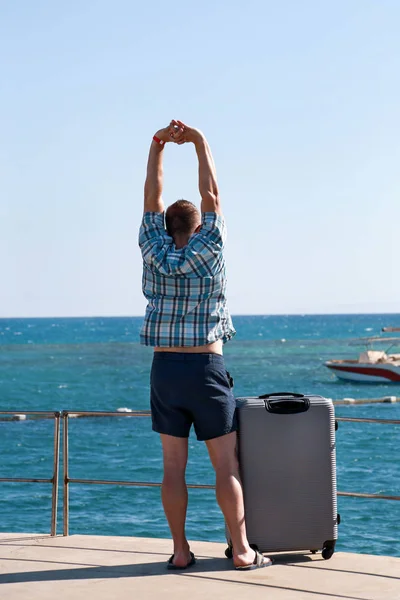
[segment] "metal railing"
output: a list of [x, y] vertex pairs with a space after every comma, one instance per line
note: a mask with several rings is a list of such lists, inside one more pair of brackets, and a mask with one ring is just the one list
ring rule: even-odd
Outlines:
[[[20, 477], [6, 478], [4, 477], [0, 478], [0, 482], [33, 483], [52, 483], [52, 498], [51, 521], [50, 536], [56, 536], [57, 522], [58, 491], [59, 469], [60, 441], [60, 412], [56, 411], [24, 411], [23, 416], [27, 415], [36, 416], [42, 418], [54, 418], [54, 445], [53, 468], [53, 476], [50, 478], [24, 478]], [[12, 417], [17, 417], [22, 414], [21, 411], [0, 411], [0, 415], [9, 415]], [[16, 418], [5, 419], [11, 422], [16, 420]]]
[[[63, 535], [67, 537], [69, 530], [69, 484], [110, 485], [116, 485], [140, 487], [161, 487], [161, 482], [128, 481], [73, 478], [69, 477], [69, 443], [68, 422], [69, 416], [84, 417], [147, 417], [151, 415], [150, 411], [115, 412], [99, 411], [64, 411], [60, 412], [55, 411], [0, 411], [0, 415], [7, 415], [14, 418], [4, 419], [10, 422], [16, 420], [21, 414], [35, 418], [47, 418], [54, 419], [54, 441], [53, 474], [52, 478], [23, 478], [19, 477], [7, 478], [0, 478], [0, 482], [41, 483], [52, 483], [51, 536], [56, 536], [57, 524], [58, 491], [60, 446], [60, 417], [63, 423]], [[400, 496], [351, 492], [342, 492], [338, 491], [336, 495], [340, 496], [400, 501]], [[400, 420], [344, 417], [336, 417], [336, 421], [387, 424], [400, 424]], [[215, 489], [215, 485], [203, 484], [190, 484], [186, 487], [193, 489]]]
[[[100, 480], [76, 478], [69, 477], [69, 448], [68, 419], [71, 415], [79, 417], [148, 417], [151, 415], [150, 411], [114, 412], [106, 412], [96, 411], [92, 412], [86, 411], [62, 411], [61, 415], [63, 422], [63, 473], [64, 477], [63, 492], [63, 535], [68, 537], [69, 531], [69, 484], [73, 483], [95, 485], [117, 485], [139, 487], [161, 487], [161, 482], [144, 482], [130, 481]], [[215, 489], [215, 485], [197, 484], [187, 484], [187, 488], [202, 489]]]
[[[400, 425], [400, 420], [390, 419], [374, 419], [364, 418], [342, 417], [336, 417], [336, 421], [349, 422], [373, 423], [384, 424], [391, 424]], [[395, 500], [400, 501], [400, 496], [385, 495], [379, 494], [373, 494], [350, 492], [342, 492], [338, 491], [337, 494], [339, 496], [366, 498], [376, 499]]]
[[[83, 417], [148, 417], [151, 415], [150, 411], [114, 412], [88, 411], [63, 411], [61, 414], [63, 422], [63, 466], [64, 472], [63, 495], [63, 536], [69, 536], [69, 483], [96, 485], [116, 485], [142, 487], [161, 487], [161, 482], [141, 482], [133, 481], [101, 480], [74, 478], [69, 477], [69, 472], [68, 425], [68, 420], [70, 416]], [[400, 496], [392, 496], [377, 494], [371, 494], [352, 492], [342, 492], [338, 491], [337, 496], [347, 496], [363, 498], [369, 498], [385, 500], [400, 500]], [[394, 424], [400, 424], [400, 420], [336, 417], [336, 421], [343, 421], [367, 423]], [[215, 489], [215, 485], [186, 484], [188, 488], [197, 489]]]

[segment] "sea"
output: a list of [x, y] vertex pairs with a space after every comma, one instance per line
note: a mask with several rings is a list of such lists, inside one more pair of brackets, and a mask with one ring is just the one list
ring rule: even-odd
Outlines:
[[[112, 318], [51, 318], [0, 319], [0, 410], [21, 413], [32, 410], [108, 411], [149, 409], [149, 378], [152, 350], [139, 345], [140, 317]], [[366, 399], [400, 396], [400, 384], [362, 384], [339, 381], [323, 364], [333, 358], [353, 358], [366, 348], [358, 339], [379, 335], [383, 326], [400, 326], [400, 314], [233, 316], [237, 336], [224, 347], [227, 368], [234, 378], [236, 397], [253, 396], [282, 391], [315, 394], [336, 400], [347, 398]], [[150, 417], [71, 419], [69, 425], [69, 476], [75, 478], [159, 482], [162, 477], [161, 447], [157, 434], [152, 432]], [[159, 537], [170, 538], [169, 530], [162, 510], [159, 488], [70, 484], [70, 534]], [[392, 495], [400, 496], [400, 427], [394, 424], [340, 422], [337, 434], [337, 479], [339, 491]], [[338, 497], [338, 507], [341, 518], [337, 550], [400, 557], [400, 501]], [[0, 416], [0, 477], [51, 478], [53, 466], [53, 421], [46, 419], [6, 421]], [[51, 484], [0, 482], [0, 532], [50, 532]], [[224, 524], [213, 490], [190, 489], [186, 534], [190, 540], [224, 541]], [[214, 484], [214, 476], [204, 445], [190, 435], [187, 482], [199, 484]], [[400, 403], [336, 405], [336, 416], [390, 419], [400, 419]], [[58, 533], [62, 532], [62, 491], [60, 482]]]

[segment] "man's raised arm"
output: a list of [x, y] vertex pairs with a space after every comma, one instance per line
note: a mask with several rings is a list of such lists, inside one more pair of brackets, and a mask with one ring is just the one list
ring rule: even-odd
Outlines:
[[204, 135], [199, 130], [186, 126], [180, 121], [174, 121], [183, 131], [183, 137], [185, 141], [194, 143], [199, 163], [199, 190], [201, 198], [201, 212], [213, 212], [222, 215], [222, 211], [219, 196], [215, 165], [209, 145]]
[[147, 169], [147, 174], [144, 189], [144, 212], [157, 212], [162, 213], [164, 210], [164, 204], [162, 199], [163, 177], [163, 150], [166, 143], [170, 142], [183, 143], [182, 134], [182, 130], [171, 122], [170, 126], [160, 129], [155, 135], [151, 143], [148, 160]]

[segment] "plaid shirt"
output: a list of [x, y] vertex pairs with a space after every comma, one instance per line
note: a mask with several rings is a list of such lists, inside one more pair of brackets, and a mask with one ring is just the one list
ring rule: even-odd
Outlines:
[[224, 219], [215, 213], [203, 213], [201, 230], [190, 237], [188, 244], [179, 250], [175, 248], [173, 238], [168, 235], [164, 223], [164, 213], [145, 212], [138, 237], [143, 259], [143, 274], [142, 283], [143, 293], [148, 302], [143, 325], [140, 334], [141, 343], [149, 346], [172, 347], [187, 347], [205, 345], [221, 339], [225, 342], [232, 338], [235, 333], [227, 306], [225, 263], [223, 255], [223, 249], [226, 237], [226, 229]]

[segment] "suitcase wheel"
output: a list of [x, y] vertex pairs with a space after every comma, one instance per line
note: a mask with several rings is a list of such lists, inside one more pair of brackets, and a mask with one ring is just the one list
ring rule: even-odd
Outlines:
[[327, 560], [331, 558], [333, 556], [335, 549], [335, 544], [336, 542], [332, 540], [333, 541], [326, 541], [324, 544], [322, 551], [322, 555], [323, 559]]
[[322, 559], [327, 560], [332, 557], [334, 552], [335, 552], [336, 540], [325, 540], [324, 544], [322, 547]]
[[[232, 547], [231, 543], [228, 543], [228, 547], [226, 548], [225, 553], [226, 558], [231, 559], [233, 556], [233, 545]], [[255, 544], [250, 544], [250, 547], [256, 551], [258, 551], [258, 546]]]
[[229, 544], [225, 551], [225, 554], [226, 558], [231, 559], [233, 556], [233, 547], [230, 545]]
[[330, 548], [323, 548], [322, 551], [322, 555], [323, 559], [327, 560], [331, 558], [334, 553], [334, 550]]
[[251, 549], [255, 550], [257, 553], [259, 550], [259, 548], [257, 544], [254, 544], [250, 543], [249, 545]]

